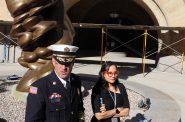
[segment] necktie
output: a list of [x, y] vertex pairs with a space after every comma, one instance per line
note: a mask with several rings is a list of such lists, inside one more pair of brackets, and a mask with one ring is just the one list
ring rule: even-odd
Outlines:
[[66, 89], [69, 90], [70, 90], [71, 86], [69, 81], [66, 81]]
[[71, 99], [71, 86], [69, 81], [66, 81], [66, 90], [68, 94], [70, 99]]

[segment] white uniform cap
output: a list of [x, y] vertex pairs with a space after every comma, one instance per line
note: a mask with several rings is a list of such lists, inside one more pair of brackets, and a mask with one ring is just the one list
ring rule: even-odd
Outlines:
[[52, 45], [51, 45], [47, 48], [53, 51], [53, 55], [59, 57], [75, 57], [76, 55], [76, 51], [80, 48], [75, 46], [63, 44], [54, 44]]

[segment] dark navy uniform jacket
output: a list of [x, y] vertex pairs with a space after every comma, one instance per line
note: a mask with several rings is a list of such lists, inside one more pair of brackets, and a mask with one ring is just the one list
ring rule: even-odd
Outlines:
[[82, 97], [81, 88], [81, 82], [80, 78], [76, 75], [71, 73], [70, 78], [71, 87], [71, 91], [70, 96], [68, 93], [62, 83], [56, 75], [54, 71], [52, 73], [47, 76], [42, 78], [35, 82], [31, 85], [32, 89], [30, 89], [32, 93], [29, 93], [27, 99], [26, 113], [25, 118], [25, 122], [78, 122], [78, 116], [79, 112], [83, 112], [84, 110]]
[[[104, 99], [103, 100], [103, 104], [105, 104], [105, 106], [106, 110], [110, 110], [118, 107], [129, 108], [130, 108], [130, 105], [127, 92], [125, 87], [122, 83], [118, 83], [117, 85], [120, 91], [120, 93], [116, 93], [116, 106], [114, 106], [114, 101], [115, 99], [113, 100], [112, 96], [114, 96], [114, 93], [112, 92], [110, 92], [106, 89], [108, 88], [102, 88], [99, 94], [95, 93], [98, 91], [94, 88], [93, 87], [92, 93], [91, 100], [93, 112], [96, 113], [100, 112], [101, 102], [100, 103], [100, 98]], [[98, 121], [94, 116], [91, 121], [92, 122], [113, 122], [111, 120], [111, 117], [106, 119], [98, 120], [100, 121]], [[117, 118], [117, 122], [120, 122], [120, 120], [121, 119]]]

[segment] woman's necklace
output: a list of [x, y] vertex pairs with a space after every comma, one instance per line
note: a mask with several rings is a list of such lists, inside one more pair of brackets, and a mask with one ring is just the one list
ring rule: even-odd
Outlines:
[[[110, 90], [108, 88], [109, 93], [114, 103], [114, 108], [116, 108], [116, 93], [115, 92], [113, 92], [113, 95], [111, 93]], [[111, 122], [118, 122], [118, 118], [115, 118], [113, 117], [111, 118]], [[114, 95], [114, 96], [113, 95]]]
[[[114, 103], [114, 108], [116, 108], [116, 94], [117, 93], [113, 92], [115, 94], [112, 95], [110, 91], [111, 90], [108, 90], [111, 97]], [[113, 97], [113, 95], [114, 95], [114, 96]]]

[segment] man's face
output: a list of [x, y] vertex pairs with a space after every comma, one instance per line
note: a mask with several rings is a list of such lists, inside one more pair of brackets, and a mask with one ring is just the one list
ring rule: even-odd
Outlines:
[[54, 67], [54, 69], [58, 76], [63, 79], [66, 80], [68, 79], [72, 70], [72, 68], [74, 64], [74, 62], [61, 63], [60, 61], [60, 63], [54, 58], [52, 58], [52, 62]]

